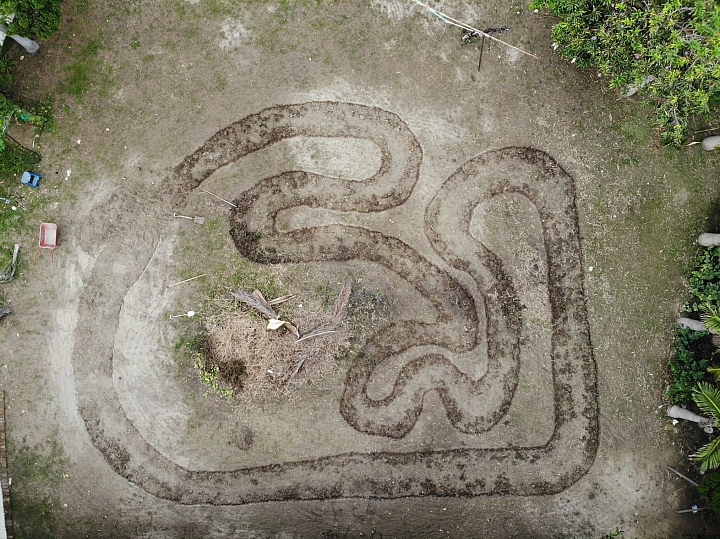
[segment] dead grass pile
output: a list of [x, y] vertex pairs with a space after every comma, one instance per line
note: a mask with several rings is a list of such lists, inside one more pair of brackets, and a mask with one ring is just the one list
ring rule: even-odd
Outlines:
[[[225, 297], [212, 300], [213, 305], [208, 305], [210, 314], [204, 322], [206, 335], [203, 357], [207, 371], [218, 366], [218, 382], [225, 387], [234, 389], [239, 399], [251, 403], [260, 403], [279, 396], [286, 396], [310, 381], [316, 385], [339, 367], [337, 359], [345, 354], [350, 346], [349, 334], [343, 326], [351, 289], [348, 284], [342, 288], [334, 306], [326, 305], [318, 298], [297, 299], [274, 309], [267, 307], [270, 302], [262, 301], [263, 305], [253, 305], [254, 301], [228, 301]], [[290, 320], [304, 338], [299, 338], [285, 325], [276, 330], [267, 330], [268, 324], [259, 314], [270, 317], [268, 308], [273, 316], [270, 320], [279, 319]], [[253, 294], [233, 292], [234, 298], [249, 297]], [[263, 296], [255, 294], [256, 299]]]

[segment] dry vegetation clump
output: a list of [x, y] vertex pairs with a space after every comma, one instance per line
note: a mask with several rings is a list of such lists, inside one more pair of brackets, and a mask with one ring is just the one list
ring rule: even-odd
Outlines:
[[294, 389], [311, 381], [316, 384], [338, 368], [338, 358], [343, 356], [350, 348], [349, 334], [342, 320], [347, 309], [349, 289], [343, 298], [338, 297], [339, 305], [324, 305], [320, 298], [296, 298], [278, 309], [278, 318], [291, 321], [303, 337], [319, 329], [322, 334], [313, 338], [299, 339], [285, 327], [274, 330], [267, 330], [268, 322], [261, 317], [259, 311], [229, 296], [211, 300], [212, 305], [208, 305], [210, 314], [203, 323], [206, 335], [202, 353], [205, 370], [212, 371], [217, 365], [217, 381], [222, 387], [234, 389], [239, 399], [248, 402], [261, 402], [275, 397], [288, 395]]

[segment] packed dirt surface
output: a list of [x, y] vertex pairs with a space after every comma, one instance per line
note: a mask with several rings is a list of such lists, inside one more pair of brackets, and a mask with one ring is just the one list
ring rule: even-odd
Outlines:
[[[461, 34], [410, 1], [226, 3], [201, 0], [92, 5], [67, 0], [63, 32], [21, 67], [29, 94], [32, 80], [47, 81], [62, 99], [56, 133], [42, 135], [44, 189], [50, 202], [42, 219], [58, 223], [63, 240], [53, 259], [24, 260], [22, 274], [5, 292], [17, 314], [1, 322], [11, 462], [28, 462], [17, 477], [16, 525], [19, 537], [277, 538], [599, 537], [621, 528], [627, 537], [670, 537], [706, 529], [700, 516], [675, 513], [698, 498], [665, 467], [684, 466], [676, 432], [663, 416], [664, 367], [682, 294], [681, 274], [716, 188], [712, 176], [718, 163], [656, 148], [636, 104], [624, 102], [552, 54], [549, 20], [520, 4], [447, 2], [442, 10], [481, 28], [511, 26], [500, 38], [537, 56], [496, 43], [485, 52], [479, 72], [477, 46], [461, 44]], [[209, 289], [266, 288], [263, 293], [293, 294], [294, 313], [322, 297], [330, 300], [347, 278], [354, 282], [347, 325], [351, 351], [334, 359], [319, 381], [303, 372], [292, 392], [256, 404], [220, 395], [199, 381], [186, 347], [200, 327], [191, 317], [170, 317], [192, 310], [201, 318]], [[205, 216], [204, 224], [172, 217], [174, 213]], [[90, 83], [75, 92], [84, 65]], [[24, 240], [25, 255], [33, 249], [32, 231]], [[45, 519], [30, 517], [42, 501]]]

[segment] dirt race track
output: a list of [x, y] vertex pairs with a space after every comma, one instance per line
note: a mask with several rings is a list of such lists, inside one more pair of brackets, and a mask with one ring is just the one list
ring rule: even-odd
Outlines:
[[[664, 368], [683, 291], [681, 274], [714, 193], [713, 161], [657, 149], [638, 110], [552, 54], [548, 20], [518, 4], [449, 2], [443, 9], [480, 26], [512, 26], [502, 38], [537, 55], [537, 59], [495, 43], [477, 72], [477, 47], [460, 45], [460, 34], [407, 1], [313, 3], [141, 2], [96, 6], [67, 0], [64, 31], [22, 68], [25, 79], [44, 76], [65, 99], [55, 134], [43, 135], [45, 220], [59, 223], [63, 241], [54, 258], [25, 262], [19, 279], [4, 291], [17, 313], [0, 325], [5, 361], [3, 371], [18, 537], [276, 538], [599, 537], [619, 528], [629, 537], [672, 537], [706, 528], [701, 518], [675, 512], [697, 499], [665, 467], [683, 465], [677, 432], [663, 417]], [[291, 397], [253, 406], [206, 391], [180, 350], [193, 321], [168, 315], [200, 309], [204, 288], [221, 282], [234, 265], [252, 268], [288, 293], [335, 286], [350, 273], [360, 295], [382, 297], [390, 313], [384, 325], [356, 334], [355, 349], [316, 387], [308, 382]], [[92, 82], [79, 96], [68, 90], [84, 54], [92, 54]], [[205, 225], [172, 218], [173, 213], [206, 216]], [[203, 272], [207, 277], [181, 286], [168, 285]], [[32, 251], [34, 230], [24, 238], [24, 253]], [[86, 38], [98, 41], [98, 51], [82, 49]], [[233, 208], [208, 195], [201, 187], [233, 202]]]

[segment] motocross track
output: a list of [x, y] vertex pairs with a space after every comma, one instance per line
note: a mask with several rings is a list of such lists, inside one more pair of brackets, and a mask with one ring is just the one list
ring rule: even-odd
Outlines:
[[[134, 3], [132, 9], [67, 3], [65, 32], [46, 45], [33, 67], [62, 89], [67, 83], [52, 66], [76, 61], [71, 49], [81, 47], [80, 31], [103, 38], [99, 60], [113, 72], [61, 112], [56, 133], [44, 136], [46, 220], [57, 222], [64, 236], [54, 259], [28, 264], [7, 293], [17, 314], [2, 323], [4, 347], [17, 350], [3, 369], [11, 443], [17, 454], [58, 444], [64, 456], [53, 464], [62, 481], [34, 494], [51, 502], [49, 521], [16, 523], [26, 536], [165, 537], [599, 537], [619, 527], [630, 537], [654, 537], [703, 528], [701, 520], [680, 520], [675, 510], [692, 498], [664, 468], [682, 461], [670, 427], [662, 417], [664, 365], [681, 287], [682, 257], [669, 258], [664, 296], [651, 286], [659, 278], [629, 268], [628, 245], [641, 262], [662, 251], [690, 250], [693, 232], [657, 218], [660, 240], [638, 243], [635, 216], [652, 219], [652, 197], [670, 196], [678, 216], [687, 216], [712, 185], [711, 165], [696, 165], [699, 188], [679, 165], [650, 148], [632, 149], [624, 130], [638, 121], [599, 86], [550, 53], [549, 20], [518, 6], [454, 3], [443, 8], [467, 19], [514, 23], [504, 38], [539, 54], [537, 59], [495, 44], [477, 72], [477, 47], [460, 45], [459, 35], [405, 2], [227, 5], [201, 2]], [[168, 317], [200, 306], [205, 286], [220, 283], [225, 265], [245, 265], [300, 297], [352, 274], [358, 296], [382, 298], [390, 313], [381, 326], [355, 330], [353, 349], [317, 387], [307, 383], [290, 398], [253, 406], [208, 392], [177, 348], [195, 326], [187, 319]], [[638, 312], [653, 313], [660, 324], [615, 326]], [[171, 218], [175, 213], [206, 216], [205, 226]], [[648, 187], [660, 170], [671, 177], [661, 187]], [[206, 278], [179, 286], [167, 286], [205, 271]], [[206, 194], [201, 187], [233, 202], [233, 208]], [[25, 253], [32, 248], [34, 230], [25, 240]]]

